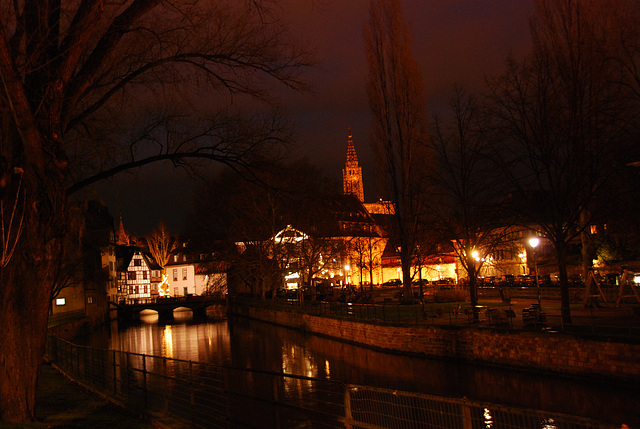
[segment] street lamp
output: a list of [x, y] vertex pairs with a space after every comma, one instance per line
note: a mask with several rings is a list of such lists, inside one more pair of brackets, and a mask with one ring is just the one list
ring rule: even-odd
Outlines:
[[344, 268], [345, 274], [344, 278], [346, 286], [350, 284], [350, 279], [349, 274], [350, 268], [351, 268], [349, 264], [345, 264]]
[[538, 306], [541, 311], [541, 298], [539, 281], [538, 277], [537, 262], [535, 256], [535, 248], [539, 245], [540, 241], [538, 237], [533, 237], [529, 239], [529, 244], [532, 249], [532, 257], [534, 264], [535, 274], [535, 278], [537, 290], [537, 294]]

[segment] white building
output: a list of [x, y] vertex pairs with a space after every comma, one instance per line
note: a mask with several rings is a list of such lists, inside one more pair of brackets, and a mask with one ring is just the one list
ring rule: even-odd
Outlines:
[[211, 261], [211, 255], [205, 254], [191, 255], [183, 251], [179, 251], [172, 254], [169, 263], [165, 266], [165, 270], [167, 278], [168, 292], [170, 296], [204, 295], [218, 292], [225, 296], [227, 289], [227, 282], [226, 267], [222, 264]]

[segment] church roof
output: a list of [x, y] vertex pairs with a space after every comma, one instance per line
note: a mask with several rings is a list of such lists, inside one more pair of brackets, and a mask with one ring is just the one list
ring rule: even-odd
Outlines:
[[312, 236], [327, 237], [368, 236], [377, 235], [375, 231], [375, 223], [361, 202], [356, 196], [352, 195], [333, 194], [318, 196], [315, 202], [314, 213], [312, 217], [306, 221], [306, 225], [299, 225], [299, 229]]

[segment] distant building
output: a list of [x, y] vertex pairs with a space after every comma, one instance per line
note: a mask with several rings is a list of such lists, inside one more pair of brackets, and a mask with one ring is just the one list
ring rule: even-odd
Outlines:
[[172, 251], [169, 262], [165, 265], [166, 276], [166, 289], [169, 295], [174, 297], [192, 295], [218, 294], [223, 297], [227, 291], [227, 265], [216, 258], [216, 254], [211, 252], [200, 252], [188, 249], [186, 245]]
[[119, 224], [118, 229], [116, 233], [116, 244], [120, 246], [128, 246], [132, 245], [131, 239], [129, 235], [126, 231], [124, 227], [122, 216], [120, 216]]
[[108, 300], [116, 298], [116, 267], [113, 219], [104, 204], [97, 200], [91, 200], [71, 206], [70, 215], [72, 228], [69, 232], [70, 243], [66, 245], [51, 308], [51, 316], [59, 319], [66, 318], [85, 317], [98, 323], [104, 319], [108, 309]]
[[[368, 218], [372, 220], [371, 232], [375, 230], [375, 234], [355, 234], [348, 240], [350, 252], [345, 259], [345, 266], [349, 266], [347, 282], [380, 284], [386, 281], [396, 279], [402, 279], [402, 273], [399, 252], [396, 245], [390, 240], [389, 230], [395, 210], [394, 202], [381, 200], [370, 203], [364, 203], [363, 180], [362, 169], [359, 165], [351, 131], [349, 128], [346, 163], [343, 169], [343, 191], [345, 195], [353, 195], [359, 200]], [[424, 259], [423, 263], [414, 265], [414, 270], [420, 269], [421, 275], [416, 274], [416, 279], [437, 280], [444, 278], [452, 278], [457, 281], [457, 270], [455, 257], [452, 251]], [[348, 216], [341, 220], [341, 225], [349, 225]]]
[[128, 247], [126, 248], [120, 248], [120, 266], [118, 276], [118, 292], [119, 300], [139, 300], [148, 299], [157, 296], [157, 289], [162, 280], [161, 273], [161, 268], [153, 259], [150, 255], [145, 254], [142, 250], [137, 248]]
[[345, 195], [353, 195], [357, 197], [360, 202], [364, 202], [364, 197], [362, 169], [359, 165], [358, 160], [353, 141], [351, 130], [349, 127], [348, 137], [347, 157], [344, 170], [343, 168], [343, 187]]

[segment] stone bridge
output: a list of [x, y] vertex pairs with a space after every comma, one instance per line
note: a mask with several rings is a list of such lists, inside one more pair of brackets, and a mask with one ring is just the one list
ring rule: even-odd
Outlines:
[[206, 319], [206, 311], [209, 306], [226, 306], [225, 299], [214, 297], [210, 295], [203, 295], [201, 296], [191, 296], [168, 298], [150, 298], [110, 303], [117, 308], [118, 320], [127, 322], [139, 320], [141, 311], [146, 310], [152, 310], [158, 313], [158, 322], [163, 323], [170, 322], [173, 318], [173, 311], [178, 308], [187, 308], [192, 311], [194, 319], [198, 319], [202, 320]]

